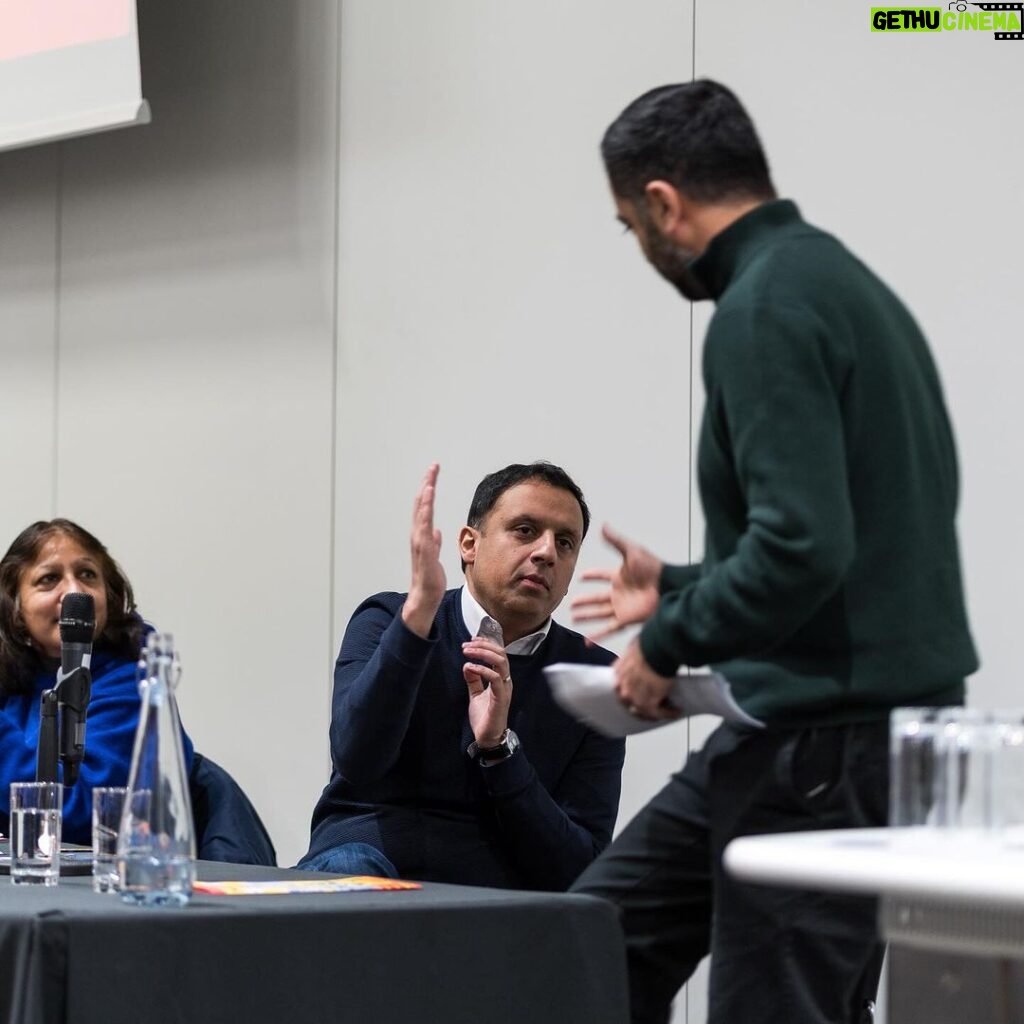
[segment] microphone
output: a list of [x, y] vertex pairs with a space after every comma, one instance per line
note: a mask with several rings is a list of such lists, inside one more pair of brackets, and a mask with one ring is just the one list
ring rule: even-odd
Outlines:
[[90, 669], [93, 638], [96, 624], [94, 599], [90, 594], [75, 592], [65, 595], [62, 601], [59, 628], [61, 640], [61, 667], [58, 673], [57, 688], [60, 713], [60, 758], [64, 768], [63, 779], [65, 785], [73, 785], [77, 778], [85, 747], [86, 712], [91, 693], [91, 678]]
[[58, 678], [58, 683], [80, 667], [90, 669], [92, 648], [95, 629], [95, 608], [93, 595], [85, 593], [74, 592], [65, 595], [62, 601], [59, 628], [61, 643], [61, 667]]

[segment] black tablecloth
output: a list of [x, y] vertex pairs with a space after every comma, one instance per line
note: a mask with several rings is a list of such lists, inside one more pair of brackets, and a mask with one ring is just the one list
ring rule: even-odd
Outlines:
[[[185, 909], [148, 909], [125, 905], [115, 896], [93, 894], [90, 878], [62, 878], [59, 887], [15, 886], [0, 878], [0, 999], [11, 1024], [262, 1024], [313, 1024], [317, 1022], [488, 1024], [621, 1024], [628, 1019], [622, 938], [612, 907], [589, 897], [426, 884], [420, 890], [246, 897], [195, 896]], [[205, 879], [317, 877], [283, 870], [200, 863], [199, 875]]]

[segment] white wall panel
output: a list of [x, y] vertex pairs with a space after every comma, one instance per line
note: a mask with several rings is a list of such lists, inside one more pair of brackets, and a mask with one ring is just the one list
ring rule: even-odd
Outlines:
[[184, 667], [180, 696], [183, 718], [198, 748], [231, 769], [263, 813], [285, 865], [307, 848], [309, 815], [323, 778], [324, 694], [329, 660], [330, 542], [336, 21], [331, 2], [273, 5], [191, 3], [143, 5], [140, 10], [145, 85], [155, 113], [152, 127], [67, 143], [63, 212], [58, 507], [99, 533], [132, 577], [143, 614], [178, 638]]

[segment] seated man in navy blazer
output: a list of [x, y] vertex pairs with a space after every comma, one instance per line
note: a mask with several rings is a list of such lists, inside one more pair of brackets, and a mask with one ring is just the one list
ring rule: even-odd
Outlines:
[[603, 737], [573, 720], [554, 703], [542, 669], [553, 662], [611, 663], [613, 655], [550, 619], [567, 591], [591, 517], [579, 488], [560, 467], [539, 462], [509, 466], [486, 477], [478, 487], [458, 539], [466, 586], [448, 591], [440, 557], [441, 537], [433, 522], [438, 465], [430, 467], [416, 497], [411, 538], [412, 578], [408, 594], [380, 593], [362, 602], [349, 623], [336, 664], [330, 737], [334, 773], [314, 810], [310, 849], [298, 866], [340, 874], [369, 874], [509, 888], [564, 890], [610, 841], [618, 804], [625, 741]]

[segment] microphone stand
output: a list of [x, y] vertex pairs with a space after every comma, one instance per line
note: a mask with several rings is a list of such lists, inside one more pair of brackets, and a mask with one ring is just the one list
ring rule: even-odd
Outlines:
[[40, 724], [37, 754], [36, 782], [58, 782], [57, 772], [59, 743], [58, 738], [58, 700], [56, 687], [42, 692], [40, 703]]
[[[71, 787], [77, 780], [85, 749], [85, 716], [91, 694], [91, 674], [88, 668], [80, 666], [66, 675], [61, 675], [55, 687], [43, 692], [40, 703], [40, 727], [37, 754], [36, 781], [58, 782], [57, 766], [59, 760], [63, 767], [63, 784]], [[58, 716], [58, 708], [63, 710]]]

